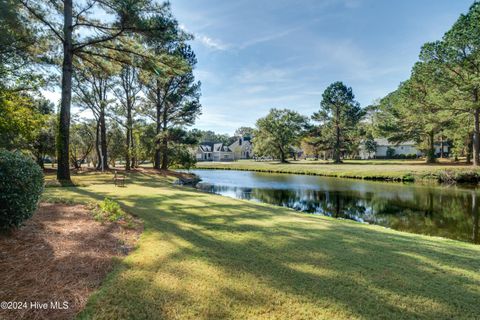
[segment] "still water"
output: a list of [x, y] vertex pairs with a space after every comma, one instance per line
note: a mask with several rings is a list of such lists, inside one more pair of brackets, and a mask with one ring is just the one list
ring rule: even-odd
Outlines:
[[196, 187], [204, 191], [240, 199], [244, 199], [288, 207], [299, 211], [379, 225], [393, 229], [472, 242], [480, 243], [479, 235], [480, 189], [466, 186], [448, 186], [390, 183], [299, 175], [263, 173], [225, 170], [191, 170], [203, 180]]

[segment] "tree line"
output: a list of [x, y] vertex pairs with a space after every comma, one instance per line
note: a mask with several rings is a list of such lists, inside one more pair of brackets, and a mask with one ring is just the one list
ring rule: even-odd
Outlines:
[[322, 96], [321, 108], [310, 117], [306, 117], [295, 111], [287, 109], [271, 109], [268, 115], [257, 120], [254, 135], [254, 152], [257, 157], [265, 156], [279, 159], [282, 162], [286, 162], [288, 157], [295, 155], [300, 148], [307, 154], [312, 155], [317, 159], [322, 152], [327, 157], [334, 159], [335, 163], [340, 163], [345, 156], [353, 155], [358, 147], [363, 135], [363, 127], [361, 121], [364, 111], [355, 99], [352, 89], [341, 82], [336, 82], [327, 87]]
[[[148, 0], [137, 1], [121, 0], [88, 0], [76, 2], [69, 0], [0, 0], [0, 143], [3, 148], [28, 150], [42, 166], [46, 156], [55, 156], [58, 162], [57, 179], [70, 180], [70, 166], [79, 167], [86, 162], [93, 163], [97, 169], [107, 169], [118, 159], [124, 159], [126, 170], [151, 160], [156, 169], [166, 169], [172, 165], [190, 166], [196, 161], [191, 150], [200, 142], [220, 142], [230, 145], [232, 138], [209, 131], [187, 130], [201, 113], [200, 94], [201, 85], [192, 74], [197, 62], [195, 54], [187, 42], [193, 37], [183, 30], [171, 13], [169, 4]], [[454, 158], [465, 157], [468, 163], [480, 165], [480, 3], [475, 1], [466, 14], [462, 14], [442, 39], [422, 46], [418, 62], [413, 66], [410, 78], [400, 84], [396, 90], [369, 106], [361, 108], [351, 88], [341, 82], [332, 83], [323, 93], [319, 111], [307, 117], [289, 109], [272, 109], [268, 115], [258, 120], [255, 128], [240, 128], [236, 134], [253, 136], [255, 155], [271, 157], [285, 161], [300, 149], [311, 156], [329, 158], [338, 163], [344, 159], [358, 156], [361, 145], [368, 153], [376, 150], [375, 138], [383, 137], [394, 143], [414, 141], [430, 163], [436, 161], [435, 144], [448, 145]], [[61, 91], [60, 106], [53, 105], [39, 94], [40, 90], [51, 88], [60, 82]], [[81, 118], [82, 110], [89, 110], [94, 118]], [[72, 107], [79, 111], [72, 116]]]
[[[201, 83], [195, 80], [193, 70], [197, 62], [195, 54], [187, 42], [194, 37], [182, 29], [171, 12], [169, 2], [159, 3], [153, 0], [132, 1], [126, 0], [87, 0], [83, 1], [61, 0], [46, 1], [34, 0], [0, 0], [0, 112], [0, 140], [2, 147], [32, 152], [41, 166], [47, 155], [57, 157], [57, 180], [70, 181], [70, 165], [78, 167], [87, 160], [94, 162], [97, 169], [108, 169], [115, 159], [124, 159], [127, 171], [142, 161], [152, 160], [156, 169], [165, 169], [177, 162], [187, 163], [194, 160], [187, 148], [197, 142], [197, 134], [187, 130], [201, 113], [200, 95]], [[60, 83], [61, 98], [58, 110], [40, 95], [40, 91], [50, 89]], [[81, 118], [83, 110], [89, 110], [93, 118]], [[72, 108], [76, 108], [80, 112], [72, 114]]]
[[431, 163], [436, 161], [435, 146], [440, 144], [443, 156], [443, 147], [448, 145], [455, 160], [465, 156], [467, 163], [480, 164], [480, 2], [475, 1], [466, 14], [462, 14], [452, 27], [441, 40], [424, 44], [421, 49], [418, 62], [413, 66], [410, 78], [400, 84], [396, 90], [369, 106], [361, 108], [355, 100], [352, 89], [340, 82], [333, 83], [323, 93], [320, 110], [308, 118], [288, 109], [272, 109], [267, 116], [257, 121], [256, 128], [255, 151], [256, 155], [269, 155], [285, 161], [286, 156], [300, 147], [307, 153], [317, 156], [321, 153], [333, 159], [337, 163], [341, 162], [342, 157], [354, 157], [358, 154], [361, 143], [367, 152], [375, 152], [376, 146], [375, 138], [386, 138], [395, 144], [413, 140], [426, 156], [426, 162]]
[[480, 125], [479, 77], [480, 73], [480, 3], [475, 1], [466, 14], [462, 14], [449, 31], [445, 33], [441, 40], [427, 43], [422, 46], [418, 62], [413, 66], [410, 78], [402, 83], [397, 89], [382, 99], [371, 109], [376, 129], [392, 141], [397, 142], [412, 140], [418, 143], [425, 152], [427, 162], [434, 162], [435, 143], [443, 144], [448, 143], [455, 158], [462, 156], [466, 157], [467, 164], [472, 161], [475, 166], [480, 165], [479, 159], [480, 145], [479, 135]]

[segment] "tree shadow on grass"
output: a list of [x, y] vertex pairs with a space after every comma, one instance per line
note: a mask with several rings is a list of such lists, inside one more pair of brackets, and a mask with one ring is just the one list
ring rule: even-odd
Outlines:
[[[474, 319], [480, 312], [480, 276], [480, 256], [475, 247], [432, 238], [417, 237], [354, 223], [348, 223], [304, 215], [286, 209], [232, 200], [188, 190], [165, 194], [160, 188], [157, 195], [123, 194], [116, 198], [129, 211], [143, 218], [147, 226], [145, 241], [135, 253], [124, 261], [122, 266], [91, 302], [85, 314], [101, 317], [166, 318], [246, 318], [250, 317], [311, 318], [460, 319]], [[112, 192], [95, 192], [81, 188], [68, 188], [79, 197], [102, 199], [107, 195], [112, 197]], [[155, 188], [166, 186], [147, 176], [134, 180], [144, 186]]]

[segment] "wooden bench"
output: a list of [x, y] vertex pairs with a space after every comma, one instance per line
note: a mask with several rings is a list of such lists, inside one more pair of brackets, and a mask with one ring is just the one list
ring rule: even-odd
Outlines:
[[122, 187], [126, 186], [125, 185], [125, 175], [121, 174], [120, 174], [116, 171], [115, 170], [114, 178], [114, 182], [115, 186]]

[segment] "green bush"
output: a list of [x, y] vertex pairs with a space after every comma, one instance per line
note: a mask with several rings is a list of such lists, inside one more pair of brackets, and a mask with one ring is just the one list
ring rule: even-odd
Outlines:
[[21, 223], [32, 216], [36, 208], [43, 190], [44, 182], [43, 173], [41, 169], [33, 160], [18, 152], [11, 152], [0, 149], [0, 229], [5, 230], [20, 226]]
[[114, 222], [121, 222], [125, 223], [125, 227], [134, 227], [134, 222], [131, 216], [124, 212], [119, 204], [113, 200], [109, 199], [110, 198], [106, 198], [101, 202], [92, 204], [91, 207], [93, 209], [93, 213], [95, 220], [102, 222], [107, 222], [105, 221]]
[[388, 147], [386, 153], [386, 158], [389, 159], [394, 159], [395, 155], [395, 149], [390, 147]]
[[104, 201], [99, 204], [99, 211], [98, 213], [103, 217], [112, 222], [116, 221], [120, 219], [124, 216], [124, 213], [118, 203], [108, 198], [105, 198]]

